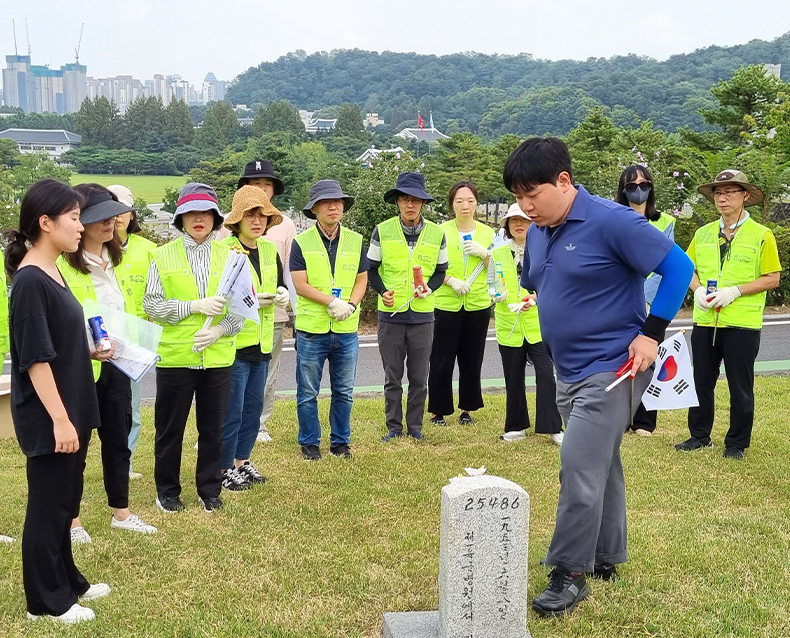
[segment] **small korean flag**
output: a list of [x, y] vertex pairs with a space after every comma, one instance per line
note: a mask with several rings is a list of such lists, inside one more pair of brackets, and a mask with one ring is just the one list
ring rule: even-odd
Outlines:
[[674, 336], [664, 341], [659, 347], [655, 370], [652, 380], [642, 398], [646, 410], [668, 410], [695, 407], [699, 405], [694, 383], [691, 363], [688, 348], [682, 332], [677, 332]]

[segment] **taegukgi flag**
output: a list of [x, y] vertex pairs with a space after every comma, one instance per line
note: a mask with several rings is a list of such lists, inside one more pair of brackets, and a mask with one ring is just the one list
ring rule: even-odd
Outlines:
[[658, 357], [656, 361], [654, 375], [642, 398], [642, 402], [646, 410], [668, 410], [695, 407], [699, 405], [693, 378], [693, 372], [688, 347], [682, 332], [676, 332], [674, 336], [667, 339], [658, 347]]

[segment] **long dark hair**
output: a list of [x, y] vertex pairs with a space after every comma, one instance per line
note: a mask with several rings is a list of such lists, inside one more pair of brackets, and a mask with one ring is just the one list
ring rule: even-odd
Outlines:
[[[84, 254], [84, 249], [85, 233], [83, 233], [77, 250], [73, 253], [68, 253], [64, 255], [65, 260], [74, 268], [84, 274], [90, 273]], [[112, 239], [104, 243], [108, 250], [108, 254], [114, 267], [116, 267], [121, 263], [123, 256], [123, 247], [114, 229]], [[114, 200], [118, 201], [116, 195], [113, 194], [105, 187], [95, 183], [86, 183], [75, 186], [74, 190], [83, 196], [86, 202], [95, 192], [109, 192]]]
[[65, 212], [71, 210], [76, 206], [83, 207], [85, 201], [82, 195], [63, 182], [52, 179], [42, 179], [30, 186], [23, 197], [20, 208], [19, 229], [6, 230], [3, 234], [7, 244], [4, 257], [6, 273], [12, 278], [28, 250], [27, 243], [36, 244], [42, 232], [39, 221], [42, 216], [46, 216], [51, 219], [55, 219]]
[[648, 168], [640, 165], [633, 165], [626, 168], [621, 174], [615, 199], [616, 202], [629, 207], [631, 206], [625, 195], [625, 185], [630, 182], [634, 181], [640, 175], [652, 184], [646, 202], [645, 217], [650, 221], [657, 221], [660, 217], [660, 212], [657, 210], [655, 200], [655, 187], [652, 176]]

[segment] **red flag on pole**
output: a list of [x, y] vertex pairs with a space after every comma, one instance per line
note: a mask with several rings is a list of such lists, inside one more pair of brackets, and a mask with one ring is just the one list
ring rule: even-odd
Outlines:
[[423, 120], [421, 116], [418, 111], [418, 124], [420, 128], [421, 132], [424, 132], [424, 124]]

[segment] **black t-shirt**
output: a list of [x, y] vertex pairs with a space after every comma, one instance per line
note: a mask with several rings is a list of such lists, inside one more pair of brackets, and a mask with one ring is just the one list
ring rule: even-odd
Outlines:
[[71, 421], [83, 441], [91, 430], [100, 426], [100, 418], [83, 311], [81, 306], [67, 286], [61, 285], [38, 267], [28, 266], [18, 270], [14, 277], [11, 290], [9, 320], [11, 355], [11, 412], [19, 445], [26, 456], [39, 456], [54, 453], [55, 445], [52, 419], [35, 391], [28, 372], [29, 368], [36, 363], [49, 363], [61, 398]]
[[[258, 363], [264, 361], [271, 360], [272, 356], [271, 353], [262, 353], [259, 344], [242, 348], [236, 350], [236, 359], [253, 363]], [[245, 246], [245, 249], [249, 252], [248, 257], [260, 280], [261, 275], [259, 249]], [[283, 272], [283, 267], [279, 255], [276, 256], [278, 287], [285, 287]]]

